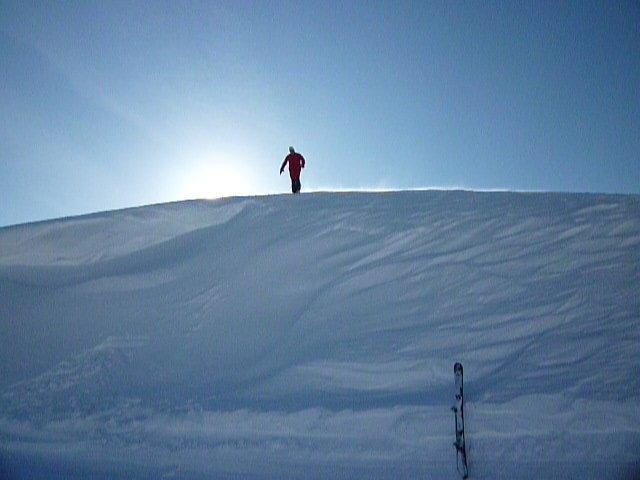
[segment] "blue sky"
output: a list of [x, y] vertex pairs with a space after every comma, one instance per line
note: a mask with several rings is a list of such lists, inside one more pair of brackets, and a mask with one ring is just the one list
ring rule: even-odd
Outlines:
[[0, 1], [0, 225], [187, 198], [289, 192], [289, 180], [277, 170], [290, 144], [304, 154], [308, 163], [302, 178], [303, 190], [450, 188], [640, 193], [640, 6], [636, 1], [520, 2], [141, 2], [18, 2]]

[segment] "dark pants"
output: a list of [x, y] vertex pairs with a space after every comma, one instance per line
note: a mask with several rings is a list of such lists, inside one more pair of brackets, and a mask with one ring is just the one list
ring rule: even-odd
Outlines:
[[292, 179], [292, 193], [299, 193], [301, 188], [301, 184], [299, 179]]

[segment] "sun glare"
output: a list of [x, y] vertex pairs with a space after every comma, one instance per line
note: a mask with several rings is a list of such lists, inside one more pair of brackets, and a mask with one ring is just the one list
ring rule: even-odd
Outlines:
[[213, 161], [209, 162], [205, 162], [194, 165], [187, 171], [183, 172], [183, 180], [179, 182], [178, 195], [181, 199], [210, 198], [216, 198], [232, 196], [248, 195], [252, 193], [252, 187], [250, 179], [242, 167], [238, 166], [238, 162], [231, 163], [219, 160]]

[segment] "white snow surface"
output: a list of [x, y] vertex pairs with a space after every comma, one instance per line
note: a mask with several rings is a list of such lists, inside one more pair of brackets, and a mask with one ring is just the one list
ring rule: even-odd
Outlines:
[[370, 193], [321, 193], [178, 202], [10, 227], [0, 229], [0, 478], [455, 478], [453, 363], [460, 360], [465, 368], [465, 416], [470, 478], [635, 478], [640, 473], [640, 196], [628, 195], [438, 191]]

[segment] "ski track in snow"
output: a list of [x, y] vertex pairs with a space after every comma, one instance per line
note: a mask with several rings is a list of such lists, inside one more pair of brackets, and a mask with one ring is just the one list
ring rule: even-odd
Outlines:
[[184, 202], [116, 211], [0, 229], [0, 478], [205, 478], [454, 478], [455, 472], [453, 441], [453, 363], [460, 360], [465, 366], [466, 425], [471, 478], [630, 478], [640, 473], [640, 197], [626, 195], [423, 192], [309, 194]]

